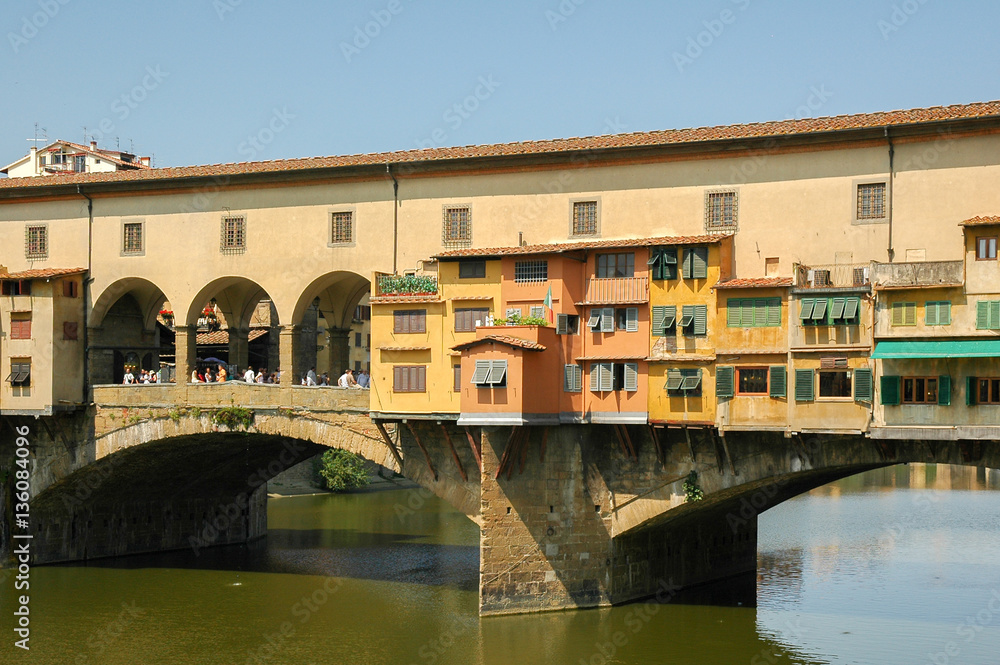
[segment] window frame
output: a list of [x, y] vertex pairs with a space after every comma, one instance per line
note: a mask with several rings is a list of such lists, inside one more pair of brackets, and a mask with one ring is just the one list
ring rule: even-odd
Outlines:
[[[781, 327], [782, 308], [782, 299], [778, 297], [769, 297], [765, 298], [728, 298], [726, 304], [727, 312], [726, 317], [727, 327], [734, 328], [746, 328]], [[773, 311], [777, 312], [777, 322], [774, 321]], [[749, 322], [743, 320], [749, 315]], [[738, 312], [735, 318], [733, 312]]]
[[[997, 236], [976, 236], [976, 261], [997, 261], [998, 240]], [[981, 251], [984, 241], [988, 241], [986, 243], [987, 254], [989, 254], [990, 245], [992, 247], [992, 256], [983, 256]]]
[[[839, 400], [846, 401], [853, 401], [854, 389], [853, 391], [854, 383], [853, 369], [849, 368], [845, 369], [820, 368], [815, 371], [817, 377], [815, 399], [818, 400], [828, 400], [835, 401]], [[823, 379], [824, 375], [833, 375], [836, 374], [845, 374], [847, 379], [846, 390], [846, 395], [823, 395]]]
[[[411, 310], [393, 310], [393, 334], [421, 334], [426, 333], [426, 327], [427, 309], [413, 309]], [[414, 329], [413, 322], [417, 322], [417, 329]], [[401, 323], [405, 320], [405, 324]]]
[[[895, 301], [890, 304], [890, 327], [913, 327], [917, 325], [917, 305], [916, 301]], [[897, 310], [899, 313], [899, 321], [897, 324]], [[910, 315], [912, 312], [912, 322], [910, 322]]]
[[[705, 191], [704, 206], [704, 228], [707, 233], [726, 233], [739, 231], [739, 190], [735, 188], [725, 188], [723, 189], [713, 189]], [[724, 199], [731, 196], [731, 201], [727, 204]], [[721, 201], [720, 205], [715, 204], [716, 200]]]
[[[575, 198], [570, 200], [569, 211], [569, 237], [589, 237], [600, 236], [601, 230], [601, 197], [587, 197], [585, 198]], [[584, 206], [592, 203], [594, 207], [593, 217], [594, 215], [593, 230], [588, 230], [586, 226], [579, 230], [577, 224], [577, 214], [578, 206]]]
[[[490, 308], [476, 307], [466, 307], [462, 308], [455, 308], [454, 313], [454, 332], [475, 332], [476, 328], [475, 322], [477, 317], [476, 312], [482, 313], [483, 327], [490, 313]], [[463, 317], [468, 317], [468, 321], [460, 320], [460, 312]]]
[[[472, 244], [473, 232], [472, 228], [473, 220], [471, 203], [442, 204], [442, 228], [441, 239], [443, 247], [470, 247]], [[463, 211], [466, 219], [451, 219], [451, 215]]]
[[[121, 224], [121, 241], [120, 256], [144, 256], [146, 248], [145, 237], [145, 219], [122, 219]], [[138, 226], [139, 232], [139, 245], [138, 249], [129, 247], [129, 227]]]
[[[356, 242], [356, 236], [355, 209], [351, 208], [337, 209], [328, 211], [328, 226], [329, 230], [327, 246], [332, 247], [355, 246]], [[338, 239], [337, 231], [338, 229], [338, 217], [347, 216], [347, 239]]]
[[529, 260], [515, 261], [514, 268], [514, 282], [519, 284], [536, 283], [548, 281], [548, 262], [545, 258], [540, 260]]
[[[888, 222], [889, 189], [890, 185], [887, 179], [872, 179], [858, 179], [853, 182], [854, 195], [853, 212], [853, 224], [871, 224], [884, 223]], [[877, 188], [881, 186], [881, 211], [870, 211], [866, 213], [864, 209], [865, 202], [862, 188]], [[867, 203], [869, 209], [873, 207], [870, 199]], [[873, 198], [869, 195], [869, 199]]]
[[[635, 276], [635, 252], [603, 252], [595, 254], [594, 275], [595, 279], [614, 279], [631, 278]], [[621, 269], [621, 272], [626, 272], [629, 274], [617, 274], [619, 271], [619, 262], [624, 260], [624, 265]], [[608, 261], [609, 257], [614, 257], [614, 264], [610, 265]], [[615, 274], [605, 274], [610, 272]], [[603, 259], [604, 265], [601, 265]]]
[[[770, 397], [770, 366], [737, 366], [735, 369], [736, 373], [734, 389], [734, 394], [737, 396]], [[763, 391], [749, 391], [742, 388], [744, 372], [763, 372]], [[760, 381], [759, 377], [756, 381]]]
[[[666, 376], [667, 380], [664, 385], [664, 389], [669, 397], [702, 397], [704, 386], [702, 368], [682, 368], [674, 367], [667, 369]], [[696, 379], [694, 387], [690, 387], [690, 383], [692, 379]]]
[[[25, 258], [28, 260], [41, 260], [48, 259], [50, 250], [50, 244], [49, 227], [48, 223], [30, 223], [25, 225]], [[37, 236], [33, 238], [33, 232], [37, 232]]]
[[11, 312], [10, 317], [10, 324], [9, 329], [10, 331], [9, 340], [31, 340], [31, 334], [32, 314], [29, 312]]
[[[393, 365], [393, 381], [392, 392], [397, 393], [426, 393], [426, 365]], [[401, 387], [401, 383], [400, 378], [404, 370], [406, 373], [406, 387]], [[417, 379], [417, 387], [410, 387], [410, 380], [414, 374]]]
[[4, 381], [10, 384], [13, 397], [30, 397], [31, 393], [31, 357], [12, 357], [10, 360], [10, 372]]
[[[459, 261], [458, 272], [458, 279], [484, 279], [486, 276], [486, 259], [477, 259], [475, 260], [463, 260]], [[472, 274], [463, 274], [463, 271], [468, 267], [473, 267]]]
[[564, 365], [564, 382], [563, 391], [570, 393], [582, 393], [583, 375], [583, 366], [579, 363], [568, 363]]
[[[1000, 377], [974, 377], [976, 384], [975, 401], [975, 405], [995, 406], [1000, 404]], [[987, 400], [982, 400], [982, 393], [984, 384], [987, 391]], [[997, 389], [991, 391], [991, 387]], [[990, 392], [993, 393], [991, 397]]]
[[246, 215], [231, 214], [223, 216], [221, 222], [220, 253], [228, 255], [241, 254], [246, 252], [247, 248], [247, 219]]
[[[904, 405], [935, 406], [939, 404], [940, 389], [939, 376], [926, 376], [912, 375], [912, 376], [900, 376], [900, 404]], [[923, 400], [915, 400], [917, 381], [924, 381], [924, 388], [922, 392]], [[928, 385], [930, 381], [934, 381], [933, 401], [926, 399], [929, 393]], [[906, 399], [907, 387], [907, 382], [910, 382], [911, 395], [910, 399]]]

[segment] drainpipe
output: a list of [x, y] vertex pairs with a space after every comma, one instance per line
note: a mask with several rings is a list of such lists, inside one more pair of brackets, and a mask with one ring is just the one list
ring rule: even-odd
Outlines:
[[397, 274], [398, 229], [398, 195], [399, 183], [391, 171], [390, 166], [387, 162], [386, 166], [387, 174], [392, 180], [393, 184], [394, 203], [393, 208], [393, 275]]
[[83, 360], [83, 391], [85, 402], [89, 392], [89, 348], [88, 325], [88, 308], [89, 286], [93, 280], [92, 275], [93, 218], [93, 201], [91, 197], [84, 193], [81, 186], [77, 184], [77, 192], [88, 200], [88, 245], [87, 274], [83, 281], [83, 288], [81, 296], [84, 304], [83, 315], [83, 347], [84, 351]]
[[888, 262], [892, 263], [894, 259], [893, 238], [893, 213], [894, 157], [894, 147], [890, 136], [888, 127], [884, 128], [885, 135], [888, 145], [889, 169], [888, 193], [887, 198], [888, 238], [888, 246], [887, 250], [888, 258]]

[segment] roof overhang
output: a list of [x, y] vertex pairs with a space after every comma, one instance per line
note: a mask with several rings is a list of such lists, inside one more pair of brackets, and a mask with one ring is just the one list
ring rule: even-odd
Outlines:
[[928, 359], [951, 358], [977, 358], [1000, 357], [1000, 338], [994, 339], [970, 340], [913, 340], [891, 340], [878, 342], [871, 356], [874, 359]]

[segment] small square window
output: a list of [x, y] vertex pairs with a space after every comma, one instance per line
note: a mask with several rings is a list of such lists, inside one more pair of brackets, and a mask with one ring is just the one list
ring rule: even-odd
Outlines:
[[997, 237], [977, 237], [977, 251], [976, 256], [977, 260], [997, 260]]
[[143, 237], [143, 223], [138, 221], [136, 222], [127, 222], [123, 224], [123, 237], [122, 254], [142, 254], [144, 250]]
[[246, 249], [246, 221], [244, 216], [230, 216], [223, 218], [221, 230], [221, 249], [222, 253], [227, 254], [244, 253]]
[[353, 242], [353, 213], [349, 211], [331, 213], [331, 227], [330, 244], [348, 244]]
[[857, 185], [857, 197], [856, 220], [880, 220], [886, 218], [886, 183], [880, 182], [878, 183], [865, 183]]
[[819, 397], [824, 398], [848, 398], [852, 396], [852, 382], [850, 370], [837, 370], [833, 371], [819, 371]]
[[486, 274], [486, 260], [475, 260], [473, 261], [463, 261], [459, 262], [459, 279], [472, 279], [485, 278]]
[[48, 229], [47, 225], [27, 225], [25, 232], [25, 257], [28, 259], [44, 259], [48, 257], [49, 250], [48, 235], [47, 233]]
[[15, 340], [24, 340], [31, 339], [31, 315], [24, 313], [12, 313], [10, 324], [10, 339]]
[[736, 191], [714, 191], [706, 193], [705, 206], [705, 231], [709, 233], [718, 232], [735, 232], [738, 228], [738, 197]]
[[542, 282], [548, 280], [547, 261], [542, 260], [540, 261], [519, 261], [515, 262], [515, 283]]
[[572, 235], [576, 236], [583, 235], [597, 235], [599, 230], [598, 217], [598, 204], [596, 200], [594, 201], [578, 201], [573, 203], [572, 214]]
[[468, 205], [458, 207], [445, 207], [443, 211], [443, 218], [442, 241], [445, 246], [470, 246], [472, 241], [471, 220], [471, 209]]

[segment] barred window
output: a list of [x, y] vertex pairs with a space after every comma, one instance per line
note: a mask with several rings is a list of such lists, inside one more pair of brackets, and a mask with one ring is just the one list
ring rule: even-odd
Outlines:
[[123, 253], [135, 254], [143, 252], [143, 226], [142, 222], [131, 222], [123, 224]]
[[737, 191], [718, 191], [706, 193], [705, 218], [705, 232], [727, 232], [736, 231], [738, 227], [738, 202]]
[[582, 201], [573, 203], [572, 235], [596, 235], [598, 231], [597, 201]]
[[246, 222], [245, 217], [239, 216], [237, 217], [224, 217], [222, 223], [221, 251], [226, 254], [243, 253], [246, 249]]
[[333, 244], [344, 244], [353, 242], [353, 235], [352, 231], [353, 215], [351, 211], [331, 213], [331, 236], [330, 242]]
[[445, 246], [466, 246], [471, 245], [471, 209], [467, 206], [461, 207], [446, 207], [443, 212], [443, 220], [442, 241]]
[[857, 188], [857, 209], [856, 214], [858, 220], [875, 219], [881, 219], [886, 216], [885, 203], [886, 183], [871, 183], [869, 184], [859, 184]]
[[49, 248], [47, 232], [49, 228], [45, 225], [30, 225], [26, 227], [25, 236], [25, 255], [27, 259], [44, 259], [48, 257]]
[[523, 261], [515, 262], [515, 283], [539, 282], [548, 280], [547, 271], [547, 261], [542, 260], [540, 261]]

